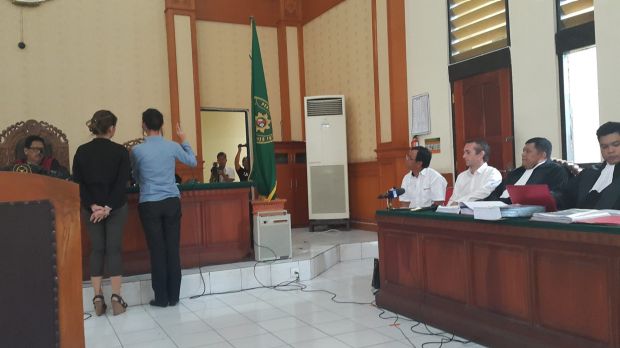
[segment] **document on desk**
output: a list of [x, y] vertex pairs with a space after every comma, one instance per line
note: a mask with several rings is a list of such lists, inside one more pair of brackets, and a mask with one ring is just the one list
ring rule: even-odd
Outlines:
[[455, 214], [459, 214], [460, 212], [460, 207], [457, 205], [453, 205], [455, 206], [438, 206], [436, 210], [436, 212], [443, 213]]
[[473, 210], [474, 219], [485, 220], [499, 220], [502, 218], [501, 209], [502, 207], [506, 207], [508, 205], [506, 203], [499, 201], [477, 201], [475, 202], [466, 202], [462, 203], [466, 207]]

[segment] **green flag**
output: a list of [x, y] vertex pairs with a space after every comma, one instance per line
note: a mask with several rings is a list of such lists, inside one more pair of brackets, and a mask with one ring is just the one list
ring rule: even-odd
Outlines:
[[259, 43], [254, 19], [251, 17], [252, 37], [252, 55], [251, 53], [252, 84], [251, 88], [252, 98], [251, 110], [252, 114], [252, 137], [254, 152], [253, 161], [250, 178], [255, 182], [259, 195], [265, 196], [270, 201], [275, 195], [277, 185], [276, 178], [275, 162], [273, 138], [273, 125], [271, 120], [268, 97]]

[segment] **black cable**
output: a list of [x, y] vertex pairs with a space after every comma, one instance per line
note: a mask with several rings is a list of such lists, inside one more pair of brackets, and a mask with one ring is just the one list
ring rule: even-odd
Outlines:
[[83, 319], [84, 321], [89, 319], [93, 316], [92, 315], [91, 313], [84, 312], [83, 314], [84, 318]]

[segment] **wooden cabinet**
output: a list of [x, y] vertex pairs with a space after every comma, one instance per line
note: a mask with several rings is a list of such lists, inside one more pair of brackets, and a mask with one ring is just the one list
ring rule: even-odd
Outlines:
[[277, 197], [286, 199], [285, 209], [291, 214], [291, 225], [294, 227], [300, 227], [307, 226], [309, 221], [308, 210], [306, 161], [305, 142], [297, 141], [290, 141], [286, 142], [275, 142], [275, 154], [277, 178]]

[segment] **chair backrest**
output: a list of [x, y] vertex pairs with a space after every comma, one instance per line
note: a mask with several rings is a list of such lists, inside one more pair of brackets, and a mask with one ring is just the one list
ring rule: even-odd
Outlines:
[[570, 177], [577, 176], [583, 169], [578, 164], [561, 159], [553, 158], [552, 161], [560, 165], [565, 169], [569, 176]]
[[123, 143], [122, 144], [130, 153], [132, 149], [135, 145], [141, 144], [144, 142], [144, 138], [136, 138]]
[[0, 134], [0, 167], [12, 165], [15, 161], [24, 157], [24, 142], [27, 137], [31, 135], [37, 135], [44, 139], [46, 144], [45, 155], [57, 159], [61, 166], [70, 169], [68, 141], [67, 136], [58, 128], [46, 122], [33, 120], [20, 121], [4, 129]]

